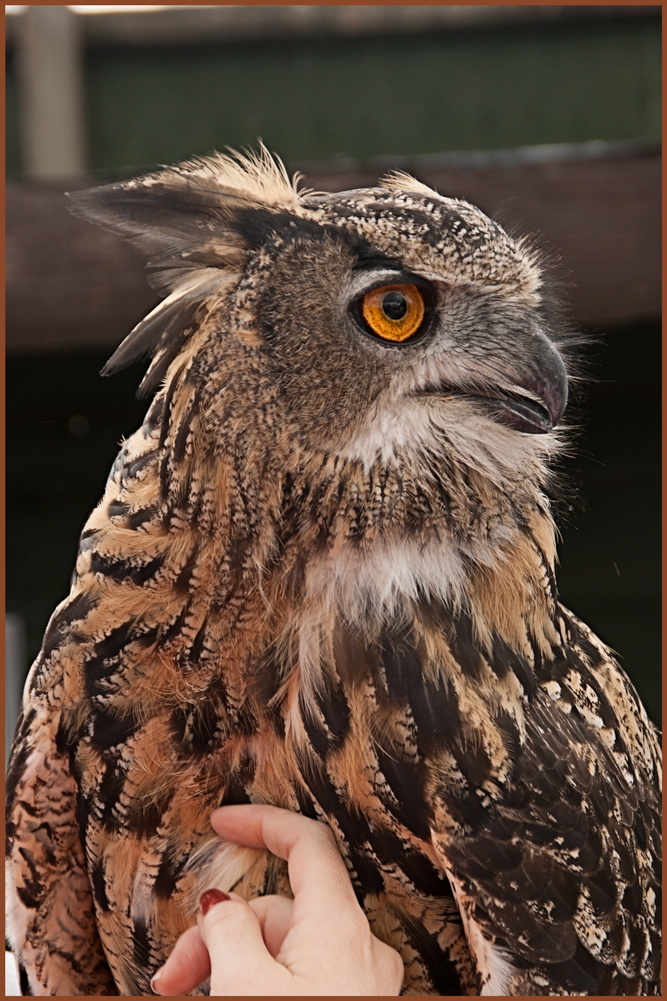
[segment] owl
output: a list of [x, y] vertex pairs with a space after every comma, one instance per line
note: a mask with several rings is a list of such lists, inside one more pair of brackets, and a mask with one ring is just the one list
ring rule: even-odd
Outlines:
[[8, 775], [8, 907], [12, 942], [32, 994], [142, 996], [180, 934], [195, 922], [199, 895], [212, 886], [253, 896], [290, 891], [284, 863], [265, 852], [224, 843], [209, 827], [210, 811], [227, 803], [272, 803], [330, 824], [374, 933], [399, 951], [405, 964], [405, 995], [659, 995], [659, 743], [638, 697], [608, 648], [557, 599], [551, 468], [567, 441], [561, 426], [577, 349], [538, 253], [464, 201], [442, 196], [404, 173], [391, 174], [375, 188], [326, 194], [301, 189], [263, 149], [258, 155], [217, 155], [73, 196], [74, 212], [125, 236], [144, 250], [163, 300], [122, 343], [103, 371], [109, 375], [143, 355], [152, 357], [139, 391], [152, 397], [143, 425], [121, 447], [100, 502], [83, 529], [70, 594], [54, 613], [27, 683]]

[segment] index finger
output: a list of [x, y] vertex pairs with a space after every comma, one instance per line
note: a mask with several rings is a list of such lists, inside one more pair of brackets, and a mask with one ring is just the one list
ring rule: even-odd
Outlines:
[[358, 905], [347, 870], [336, 845], [333, 835], [325, 824], [286, 810], [271, 806], [246, 804], [226, 806], [212, 812], [211, 823], [216, 832], [229, 841], [255, 848], [266, 848], [275, 855], [287, 861], [290, 881], [297, 905], [304, 902], [297, 899], [301, 895], [314, 905], [331, 907], [336, 901], [348, 906], [353, 902]]

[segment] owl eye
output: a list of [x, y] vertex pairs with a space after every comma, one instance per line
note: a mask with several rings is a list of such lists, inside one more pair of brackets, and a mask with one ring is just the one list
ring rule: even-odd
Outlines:
[[361, 303], [361, 313], [368, 328], [379, 337], [390, 342], [403, 342], [412, 337], [421, 327], [425, 313], [425, 303], [420, 289], [414, 284], [402, 283], [387, 285], [373, 289], [365, 294]]

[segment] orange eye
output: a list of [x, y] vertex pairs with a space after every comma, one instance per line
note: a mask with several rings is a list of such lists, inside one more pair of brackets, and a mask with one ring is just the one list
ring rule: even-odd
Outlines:
[[407, 283], [386, 285], [372, 290], [365, 295], [361, 305], [363, 318], [373, 332], [384, 340], [399, 342], [405, 341], [414, 335], [422, 324], [425, 312], [424, 298], [416, 285]]

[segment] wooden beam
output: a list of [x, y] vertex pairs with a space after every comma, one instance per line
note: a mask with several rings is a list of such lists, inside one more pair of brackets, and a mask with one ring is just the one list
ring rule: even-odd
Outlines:
[[[533, 162], [527, 157], [474, 159], [466, 166], [455, 158], [422, 158], [397, 164], [446, 195], [467, 198], [517, 233], [533, 235], [537, 243], [560, 259], [559, 268], [574, 321], [586, 327], [604, 327], [659, 317], [661, 305], [660, 231], [661, 160], [657, 149], [575, 159], [551, 159]], [[12, 351], [57, 350], [117, 345], [135, 324], [157, 303], [157, 296], [147, 285], [143, 257], [122, 239], [75, 218], [68, 214], [63, 186], [11, 182], [7, 187], [7, 348]], [[330, 191], [375, 185], [379, 172], [378, 167], [349, 164], [311, 166], [305, 182], [313, 188]], [[92, 177], [87, 184], [79, 182], [70, 189], [96, 184]]]
[[119, 237], [74, 218], [68, 211], [65, 190], [74, 190], [101, 182], [90, 177], [87, 182], [79, 180], [67, 185], [9, 182], [6, 187], [6, 343], [7, 350], [65, 350], [117, 344], [159, 300], [146, 283], [145, 260], [139, 252]]

